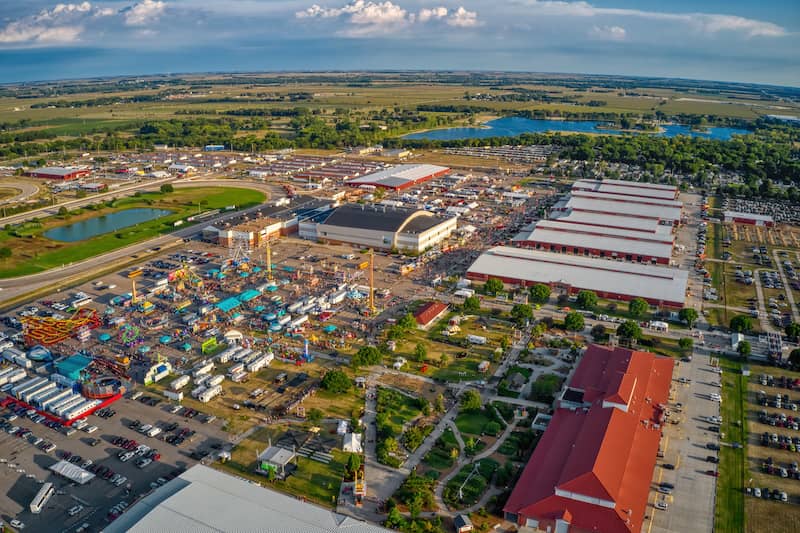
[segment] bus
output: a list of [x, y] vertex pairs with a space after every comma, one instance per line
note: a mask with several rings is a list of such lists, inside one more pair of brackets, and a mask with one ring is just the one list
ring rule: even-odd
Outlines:
[[48, 482], [43, 485], [30, 504], [30, 511], [34, 514], [39, 514], [55, 491], [53, 484]]
[[93, 299], [87, 295], [82, 295], [84, 296], [79, 296], [70, 302], [70, 306], [75, 309], [77, 309], [88, 304], [92, 303]]

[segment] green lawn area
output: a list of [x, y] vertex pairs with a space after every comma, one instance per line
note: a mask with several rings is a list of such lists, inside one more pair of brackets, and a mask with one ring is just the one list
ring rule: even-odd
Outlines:
[[493, 429], [502, 428], [505, 422], [498, 421], [493, 411], [483, 410], [481, 411], [474, 411], [460, 412], [455, 421], [457, 427], [462, 435], [480, 436], [482, 433], [493, 434], [492, 426], [497, 426]]
[[717, 497], [715, 509], [715, 531], [721, 533], [737, 533], [743, 531], [745, 518], [743, 488], [746, 482], [746, 468], [745, 461], [747, 434], [745, 415], [745, 395], [747, 378], [741, 375], [741, 363], [722, 358], [719, 363], [724, 372], [722, 376], [722, 395], [721, 414], [723, 421], [720, 431], [726, 434], [725, 442], [739, 442], [745, 444], [744, 448], [737, 449], [727, 446], [722, 446], [720, 451], [719, 476], [717, 483]]
[[[28, 224], [20, 230], [22, 236], [14, 236], [15, 228], [0, 231], [0, 240], [13, 251], [12, 258], [0, 260], [0, 278], [14, 277], [38, 272], [91, 257], [176, 230], [174, 223], [198, 212], [199, 207], [203, 210], [220, 209], [233, 204], [240, 208], [251, 207], [264, 201], [265, 195], [259, 191], [230, 187], [199, 187], [194, 188], [178, 189], [172, 193], [149, 192], [115, 201], [112, 206], [105, 204], [100, 208], [93, 210], [85, 208], [66, 218], [56, 216], [43, 219], [35, 225]], [[62, 242], [54, 241], [42, 235], [47, 230], [134, 207], [145, 207], [171, 210], [173, 214], [77, 242]]]
[[410, 397], [393, 390], [379, 387], [377, 399], [377, 412], [380, 416], [385, 414], [386, 424], [392, 430], [393, 434], [399, 436], [401, 432], [403, 425], [411, 420], [420, 414], [420, 409], [416, 399]]
[[424, 463], [431, 468], [441, 471], [447, 470], [453, 465], [455, 461], [452, 455], [453, 449], [458, 450], [459, 446], [456, 438], [451, 428], [447, 428], [437, 440], [433, 447], [423, 459]]

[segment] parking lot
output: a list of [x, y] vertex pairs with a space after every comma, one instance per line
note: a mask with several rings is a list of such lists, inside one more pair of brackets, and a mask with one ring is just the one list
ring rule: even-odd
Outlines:
[[[709, 447], [719, 446], [718, 427], [713, 418], [720, 416], [719, 403], [712, 399], [712, 394], [720, 394], [720, 374], [710, 365], [708, 356], [697, 354], [689, 361], [683, 360], [675, 369], [673, 376], [673, 394], [670, 404], [670, 420], [676, 420], [678, 424], [668, 423], [662, 441], [663, 458], [658, 459], [650, 502], [651, 523], [647, 525], [648, 531], [661, 532], [674, 531], [713, 532], [716, 482], [717, 452]], [[664, 483], [671, 484], [670, 494], [664, 494], [657, 489]], [[666, 510], [656, 509], [657, 502], [667, 503]], [[664, 464], [674, 466], [674, 470], [665, 468]]]
[[[33, 446], [27, 439], [0, 432], [0, 490], [7, 496], [0, 500], [0, 516], [6, 523], [17, 518], [29, 529], [35, 531], [52, 531], [57, 523], [60, 531], [73, 531], [88, 522], [89, 527], [83, 531], [98, 531], [108, 522], [110, 510], [120, 502], [131, 503], [149, 491], [159, 478], [165, 481], [198, 461], [190, 455], [198, 450], [209, 451], [225, 447], [229, 436], [223, 432], [219, 420], [205, 425], [200, 415], [190, 419], [168, 412], [165, 402], [153, 407], [131, 399], [122, 399], [111, 406], [117, 414], [110, 418], [91, 417], [91, 422], [100, 428], [91, 434], [79, 430], [70, 436], [29, 420], [18, 418], [13, 421], [14, 425], [31, 429], [33, 434], [53, 442], [58, 448], [49, 454]], [[92, 461], [91, 469], [99, 465], [114, 471], [111, 475], [96, 477], [84, 485], [77, 485], [47, 469], [65, 456], [65, 451], [78, 458], [76, 464], [80, 466]], [[197, 433], [177, 448], [158, 438], [148, 438], [127, 426], [134, 420], [162, 427], [173, 423]], [[122, 437], [158, 450], [160, 458], [143, 468], [138, 467], [134, 459], [122, 463], [118, 455], [123, 449], [112, 444], [115, 437]], [[27, 507], [45, 481], [54, 483], [56, 492], [39, 515], [33, 515]], [[111, 484], [114, 473], [128, 478], [122, 485]], [[66, 511], [81, 505], [81, 510], [71, 517]], [[5, 409], [0, 414], [9, 415], [12, 411]], [[167, 437], [163, 431], [158, 437]], [[90, 445], [97, 438], [99, 443]]]

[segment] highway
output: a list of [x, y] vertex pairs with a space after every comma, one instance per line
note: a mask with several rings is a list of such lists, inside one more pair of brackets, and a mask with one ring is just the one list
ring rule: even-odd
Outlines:
[[[124, 260], [143, 253], [155, 247], [166, 247], [177, 243], [183, 239], [190, 238], [199, 233], [203, 227], [233, 216], [238, 216], [261, 209], [264, 205], [259, 205], [246, 210], [224, 213], [206, 220], [202, 223], [179, 229], [169, 234], [150, 239], [78, 262], [30, 275], [0, 280], [0, 304], [17, 297], [36, 290], [62, 281], [66, 284], [67, 280]], [[176, 187], [235, 185], [244, 186], [272, 193], [279, 187], [249, 182], [232, 182], [228, 180], [206, 180], [175, 182]], [[312, 197], [299, 197], [294, 200], [292, 204], [285, 209], [274, 213], [278, 215], [296, 209], [313, 201]]]

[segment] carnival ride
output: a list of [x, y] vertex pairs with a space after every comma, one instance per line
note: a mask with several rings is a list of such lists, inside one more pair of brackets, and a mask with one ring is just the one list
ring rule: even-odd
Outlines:
[[81, 308], [68, 319], [58, 319], [51, 317], [42, 317], [34, 316], [22, 318], [24, 338], [27, 346], [38, 344], [44, 346], [51, 346], [59, 343], [77, 334], [83, 329], [95, 329], [101, 326], [102, 322], [96, 310], [89, 308]]
[[119, 328], [118, 341], [127, 348], [131, 348], [143, 343], [144, 341], [144, 336], [142, 335], [139, 327], [131, 324], [124, 324]]

